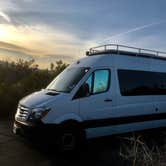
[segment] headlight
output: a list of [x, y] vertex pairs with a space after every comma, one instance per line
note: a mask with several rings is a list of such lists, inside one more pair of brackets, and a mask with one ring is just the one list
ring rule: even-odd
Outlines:
[[36, 120], [41, 119], [47, 115], [50, 110], [49, 108], [37, 108], [33, 109], [30, 117], [31, 121], [33, 119], [38, 119]]

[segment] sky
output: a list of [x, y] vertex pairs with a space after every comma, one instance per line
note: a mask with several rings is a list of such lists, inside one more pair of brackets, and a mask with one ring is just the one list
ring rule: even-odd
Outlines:
[[11, 61], [21, 59], [27, 60], [34, 59], [40, 68], [48, 68], [51, 62], [55, 63], [58, 60], [62, 60], [67, 63], [71, 63], [75, 60], [85, 56], [85, 52], [91, 47], [103, 44], [113, 43], [139, 47], [163, 51], [166, 51], [166, 12], [165, 8], [166, 4], [166, 0], [88, 0], [0, 0], [0, 59]]

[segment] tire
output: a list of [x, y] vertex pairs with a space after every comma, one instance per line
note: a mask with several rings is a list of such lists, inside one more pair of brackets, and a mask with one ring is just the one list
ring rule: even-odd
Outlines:
[[60, 151], [61, 152], [65, 152], [74, 151], [80, 148], [84, 140], [84, 135], [82, 130], [78, 128], [73, 126], [74, 127], [62, 127], [62, 129], [59, 136], [57, 143], [58, 143], [58, 148]]

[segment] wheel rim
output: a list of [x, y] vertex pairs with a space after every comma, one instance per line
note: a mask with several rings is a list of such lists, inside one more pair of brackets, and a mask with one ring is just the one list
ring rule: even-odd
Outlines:
[[64, 133], [62, 137], [62, 143], [65, 150], [67, 150], [74, 149], [76, 141], [75, 143], [75, 136], [71, 133]]

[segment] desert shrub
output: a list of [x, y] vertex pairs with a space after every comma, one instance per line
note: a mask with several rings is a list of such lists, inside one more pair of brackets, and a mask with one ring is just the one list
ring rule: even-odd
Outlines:
[[61, 71], [65, 69], [67, 65], [61, 61], [57, 61], [53, 68], [50, 69], [52, 70], [46, 69], [44, 70], [38, 69], [38, 65], [36, 65], [34, 60], [27, 61], [21, 60], [16, 61], [18, 62], [11, 62], [13, 63], [6, 62], [0, 63], [0, 113], [0, 117], [4, 116], [8, 116], [12, 117], [15, 112], [17, 105], [18, 101], [23, 97], [35, 91], [37, 91], [41, 89], [46, 87], [51, 80], [58, 75]]
[[[165, 145], [165, 132], [157, 132], [153, 131], [153, 134], [147, 134], [147, 137], [145, 136], [146, 134], [140, 135], [142, 134], [135, 135], [134, 133], [132, 136], [128, 137], [123, 137], [121, 143], [120, 151], [120, 155], [122, 158], [122, 159], [127, 161], [131, 164], [128, 165], [137, 166], [158, 166], [165, 165], [164, 163], [166, 162], [165, 158], [166, 152], [166, 147], [162, 145]], [[155, 134], [157, 134], [157, 138], [156, 136]]]

